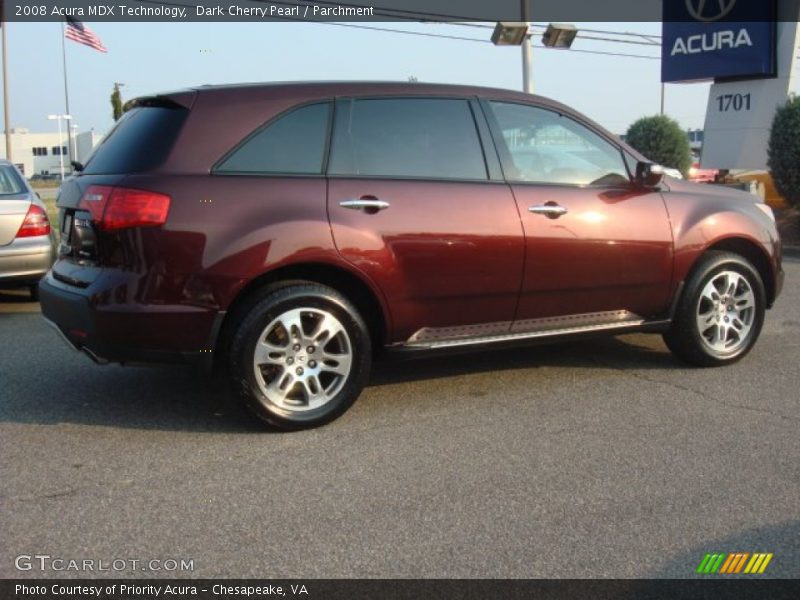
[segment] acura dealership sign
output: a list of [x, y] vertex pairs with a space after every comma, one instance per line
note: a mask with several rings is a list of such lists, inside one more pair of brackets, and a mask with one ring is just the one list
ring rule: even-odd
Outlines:
[[662, 82], [692, 81], [731, 77], [775, 77], [776, 61], [775, 53], [776, 33], [776, 0], [664, 0], [663, 9]]
[[708, 97], [701, 162], [702, 167], [724, 169], [765, 169], [770, 126], [777, 107], [785, 102], [794, 80], [794, 67], [800, 36], [797, 19], [800, 14], [800, 0], [663, 0], [662, 82], [713, 81]]

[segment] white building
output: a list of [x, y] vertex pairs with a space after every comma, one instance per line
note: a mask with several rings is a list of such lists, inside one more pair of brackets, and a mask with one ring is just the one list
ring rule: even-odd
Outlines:
[[[34, 175], [59, 174], [62, 155], [65, 173], [72, 172], [71, 161], [84, 162], [94, 147], [103, 137], [92, 130], [73, 134], [72, 141], [72, 146], [70, 150], [66, 131], [59, 136], [58, 132], [38, 133], [31, 133], [27, 128], [12, 128], [11, 133], [11, 144], [12, 160], [28, 179]], [[6, 158], [5, 141], [0, 135], [0, 158]]]

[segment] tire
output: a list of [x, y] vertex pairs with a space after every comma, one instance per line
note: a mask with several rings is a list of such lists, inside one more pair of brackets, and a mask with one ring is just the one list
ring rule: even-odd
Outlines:
[[752, 349], [758, 338], [763, 324], [766, 302], [766, 295], [761, 277], [751, 263], [740, 255], [718, 251], [710, 251], [703, 256], [693, 270], [681, 295], [671, 327], [663, 336], [667, 346], [678, 358], [690, 364], [705, 367], [719, 366], [732, 363], [742, 358]]
[[295, 282], [287, 286], [269, 291], [251, 307], [234, 332], [230, 345], [229, 374], [234, 390], [247, 407], [258, 417], [269, 424], [280, 429], [295, 430], [321, 426], [341, 416], [359, 396], [369, 376], [372, 352], [369, 331], [362, 318], [352, 303], [332, 288], [309, 282]]
[[38, 283], [29, 286], [29, 290], [31, 299], [32, 301], [37, 302], [39, 301], [39, 294]]

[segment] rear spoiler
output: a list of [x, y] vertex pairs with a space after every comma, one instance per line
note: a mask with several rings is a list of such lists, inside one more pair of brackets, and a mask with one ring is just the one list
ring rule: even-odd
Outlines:
[[181, 91], [171, 92], [150, 96], [146, 96], [132, 99], [125, 103], [123, 107], [123, 113], [135, 108], [140, 107], [184, 108], [185, 109], [191, 109], [197, 96], [197, 92], [193, 90], [183, 90]]

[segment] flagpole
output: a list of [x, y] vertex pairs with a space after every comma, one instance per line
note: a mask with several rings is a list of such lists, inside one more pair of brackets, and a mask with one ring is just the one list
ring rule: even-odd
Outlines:
[[11, 135], [10, 128], [10, 115], [8, 74], [7, 67], [7, 29], [8, 23], [4, 19], [5, 16], [4, 11], [5, 6], [4, 2], [0, 2], [0, 21], [2, 21], [2, 56], [3, 100], [5, 139], [6, 159], [12, 161]]
[[[65, 115], [71, 115], [69, 105], [68, 85], [67, 72], [66, 50], [64, 24], [63, 19], [61, 23], [62, 59], [63, 63], [64, 84], [65, 102]], [[72, 140], [71, 127], [68, 126], [67, 130], [68, 144], [67, 144], [70, 168], [72, 171], [71, 162], [77, 159], [72, 156]]]

